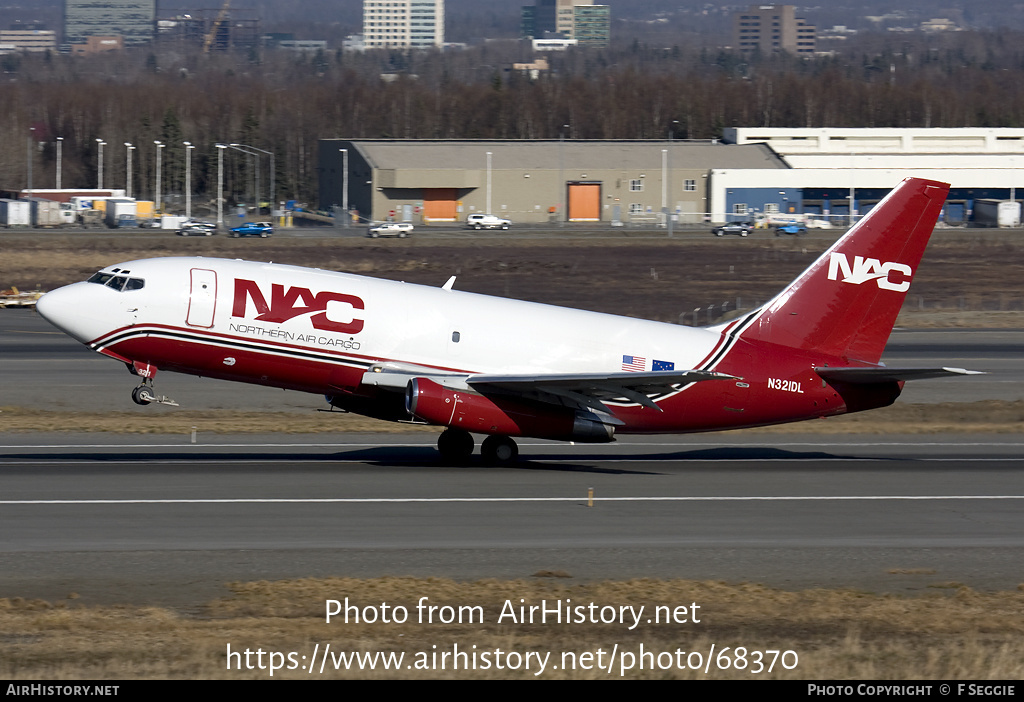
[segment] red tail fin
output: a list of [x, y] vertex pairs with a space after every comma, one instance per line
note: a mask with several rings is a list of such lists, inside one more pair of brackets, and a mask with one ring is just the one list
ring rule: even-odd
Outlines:
[[882, 353], [949, 190], [949, 184], [909, 177], [893, 190], [862, 220], [828, 250], [780, 294], [768, 304], [741, 334], [743, 338], [817, 351], [848, 359], [877, 363]]

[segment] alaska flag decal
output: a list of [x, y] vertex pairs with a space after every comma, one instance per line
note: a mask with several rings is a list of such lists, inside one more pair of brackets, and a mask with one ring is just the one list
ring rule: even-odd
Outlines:
[[652, 360], [652, 371], [671, 371], [675, 370], [674, 362], [670, 362], [658, 360]]

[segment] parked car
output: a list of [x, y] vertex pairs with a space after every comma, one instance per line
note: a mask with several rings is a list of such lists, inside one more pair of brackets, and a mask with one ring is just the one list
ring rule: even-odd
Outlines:
[[237, 227], [232, 228], [230, 231], [232, 237], [254, 236], [267, 237], [273, 233], [273, 228], [271, 222], [249, 222]]
[[755, 223], [748, 221], [743, 221], [739, 222], [731, 222], [715, 228], [712, 231], [713, 234], [720, 237], [726, 234], [733, 234], [745, 237], [755, 229]]
[[177, 230], [177, 234], [183, 236], [210, 236], [214, 234], [216, 230], [216, 224], [199, 220], [191, 220], [182, 223]]
[[477, 230], [486, 229], [499, 229], [506, 230], [510, 228], [511, 224], [510, 220], [500, 218], [494, 215], [488, 214], [471, 214], [467, 216], [466, 227]]
[[409, 235], [413, 229], [413, 224], [406, 222], [383, 222], [370, 225], [367, 236], [374, 238], [385, 236], [393, 236], [403, 238]]
[[789, 235], [801, 235], [807, 232], [804, 224], [797, 222], [788, 224], [782, 225], [776, 227], [775, 232], [776, 236]]

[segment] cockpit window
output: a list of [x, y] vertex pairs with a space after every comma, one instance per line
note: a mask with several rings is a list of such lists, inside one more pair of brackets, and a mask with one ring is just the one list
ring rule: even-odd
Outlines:
[[114, 289], [119, 291], [123, 290], [124, 285], [128, 278], [121, 276], [116, 276], [109, 280], [106, 284], [106, 286]]
[[105, 273], [101, 271], [96, 273], [88, 279], [88, 282], [106, 286], [118, 291], [127, 291], [144, 289], [145, 281], [139, 278], [129, 278], [123, 275], [116, 275], [109, 273]]

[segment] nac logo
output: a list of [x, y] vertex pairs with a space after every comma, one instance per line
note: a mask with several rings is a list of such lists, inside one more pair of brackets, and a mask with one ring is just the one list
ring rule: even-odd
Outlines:
[[[315, 329], [346, 334], [354, 334], [363, 330], [364, 320], [355, 318], [354, 311], [364, 309], [364, 300], [353, 295], [326, 291], [314, 294], [307, 288], [291, 287], [286, 290], [284, 285], [272, 284], [269, 304], [255, 281], [240, 279], [235, 279], [235, 284], [232, 316], [245, 318], [249, 299], [258, 314], [254, 321], [274, 323], [282, 323], [300, 315], [311, 314], [310, 321]], [[336, 303], [332, 308], [328, 309], [329, 303]], [[348, 320], [344, 320], [347, 310]]]
[[842, 282], [858, 285], [873, 279], [879, 288], [899, 292], [908, 291], [913, 271], [908, 265], [895, 262], [881, 262], [877, 259], [854, 256], [852, 267], [846, 255], [842, 253], [832, 253], [830, 257], [828, 275], [829, 280], [837, 280], [842, 273]]

